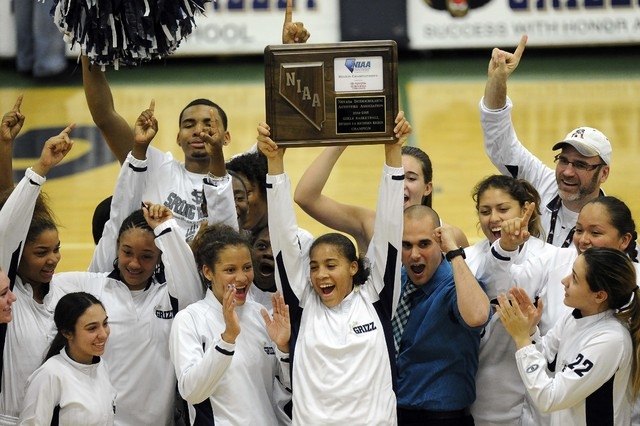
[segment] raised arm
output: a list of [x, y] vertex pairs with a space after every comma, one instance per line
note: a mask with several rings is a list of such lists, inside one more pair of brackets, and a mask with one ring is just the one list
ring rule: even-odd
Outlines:
[[178, 300], [178, 311], [203, 298], [205, 289], [201, 281], [193, 253], [189, 246], [185, 241], [181, 233], [175, 232], [177, 224], [170, 209], [162, 205], [145, 202], [143, 212], [145, 219], [154, 232], [156, 246], [162, 251], [162, 260], [170, 296]]
[[286, 303], [295, 308], [300, 304], [306, 291], [313, 291], [307, 280], [307, 276], [305, 272], [309, 267], [308, 263], [303, 262], [305, 257], [298, 239], [298, 229], [291, 194], [290, 180], [284, 171], [284, 149], [278, 148], [277, 144], [270, 138], [270, 129], [267, 124], [261, 123], [258, 128], [258, 147], [268, 160], [267, 188], [268, 216], [268, 222], [271, 244], [276, 265], [276, 285], [285, 299]]
[[401, 244], [403, 231], [403, 223], [401, 219], [403, 215], [404, 195], [403, 189], [404, 183], [404, 171], [402, 167], [402, 160], [401, 147], [404, 141], [400, 141], [394, 144], [385, 144], [385, 164], [379, 189], [376, 209], [373, 235], [366, 254], [367, 259], [371, 262], [371, 283], [363, 287], [361, 291], [370, 291], [374, 288], [376, 295], [371, 295], [371, 300], [378, 296], [382, 302], [382, 306], [390, 320], [395, 312], [400, 295]]
[[[231, 176], [227, 173], [225, 158], [223, 148], [230, 143], [230, 136], [228, 132], [221, 138], [214, 133], [220, 127], [212, 126], [201, 133], [201, 137], [205, 143], [205, 149], [209, 157], [208, 177], [204, 178], [203, 192], [206, 202], [207, 220], [208, 224], [216, 224], [220, 223], [228, 225], [237, 230], [239, 229], [238, 217], [235, 198]], [[209, 111], [211, 122], [215, 123], [215, 113], [212, 107]]]
[[25, 176], [13, 190], [0, 210], [0, 266], [7, 272], [13, 285], [15, 277], [15, 272], [18, 265], [30, 225], [38, 196], [47, 173], [63, 159], [72, 147], [73, 141], [68, 137], [75, 124], [70, 124], [58, 135], [48, 139], [43, 147], [40, 158], [25, 172]]
[[20, 131], [25, 121], [25, 117], [20, 111], [23, 96], [21, 93], [18, 97], [14, 106], [11, 110], [4, 114], [0, 127], [0, 191], [8, 189], [13, 187], [13, 170], [12, 165], [13, 147], [13, 143]]
[[156, 135], [159, 128], [157, 120], [154, 114], [155, 108], [155, 101], [153, 98], [150, 102], [149, 108], [141, 112], [135, 123], [133, 132], [134, 136], [134, 143], [131, 149], [131, 153], [136, 159], [143, 160], [147, 159], [147, 150], [151, 142]]
[[375, 212], [365, 207], [341, 203], [323, 194], [322, 192], [333, 168], [346, 147], [342, 146], [325, 148], [321, 154], [315, 159], [301, 177], [295, 189], [294, 200], [306, 213], [317, 221], [328, 227], [351, 235], [356, 241], [359, 251], [365, 252], [372, 237], [375, 217]]
[[[469, 327], [476, 327], [484, 325], [488, 320], [490, 316], [490, 304], [487, 295], [476, 279], [462, 256], [456, 256], [451, 261], [456, 291], [458, 309], [462, 318]], [[440, 244], [441, 249], [444, 254], [459, 248], [454, 236], [453, 227], [447, 224], [443, 224], [434, 231], [436, 241]]]
[[[298, 183], [294, 196], [295, 202], [308, 214], [322, 224], [335, 230], [349, 234], [354, 238], [360, 252], [365, 253], [374, 233], [375, 211], [361, 206], [344, 204], [322, 194], [323, 189], [337, 160], [344, 151], [345, 147], [329, 147], [324, 150], [305, 172]], [[396, 118], [395, 134], [401, 144], [406, 143], [412, 129], [401, 110]], [[397, 151], [395, 161], [401, 165], [401, 153]]]
[[91, 65], [88, 57], [82, 55], [81, 59], [82, 63], [83, 83], [84, 91], [88, 106], [94, 122], [101, 132], [113, 154], [121, 165], [123, 164], [134, 143], [134, 134], [132, 128], [127, 122], [115, 109], [112, 93], [104, 72], [100, 70], [99, 66]]
[[116, 256], [119, 228], [126, 217], [141, 206], [142, 198], [147, 185], [148, 173], [147, 150], [158, 129], [158, 124], [154, 116], [155, 102], [152, 100], [148, 109], [142, 111], [135, 124], [132, 134], [135, 134], [135, 142], [130, 153], [126, 156], [121, 168], [117, 179], [111, 204], [109, 219], [104, 226], [102, 235], [94, 251], [88, 270], [94, 272], [110, 272], [113, 267], [113, 260]]
[[488, 68], [488, 77], [485, 88], [484, 97], [484, 105], [489, 109], [501, 109], [506, 105], [507, 95], [507, 79], [517, 67], [524, 51], [527, 40], [527, 35], [523, 35], [516, 50], [512, 53], [496, 48], [493, 49]]
[[282, 44], [306, 43], [310, 36], [309, 31], [304, 26], [303, 22], [292, 22], [292, 18], [293, 0], [287, 0], [287, 4], [285, 14], [285, 19], [282, 32]]

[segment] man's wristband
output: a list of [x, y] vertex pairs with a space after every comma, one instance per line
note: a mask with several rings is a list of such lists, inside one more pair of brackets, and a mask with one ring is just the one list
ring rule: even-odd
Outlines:
[[463, 248], [459, 247], [458, 249], [452, 250], [446, 253], [445, 256], [446, 260], [450, 262], [456, 257], [461, 255], [463, 259], [466, 259], [466, 255]]

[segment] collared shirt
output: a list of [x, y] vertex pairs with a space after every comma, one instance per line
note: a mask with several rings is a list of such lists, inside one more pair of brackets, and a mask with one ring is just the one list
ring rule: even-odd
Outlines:
[[[451, 265], [443, 260], [431, 279], [414, 294], [411, 313], [404, 330], [397, 361], [398, 375], [398, 386], [397, 397], [400, 408], [446, 411], [462, 409], [469, 406], [475, 400], [475, 375], [477, 370], [480, 335], [484, 326], [470, 327], [463, 320], [458, 308], [456, 290]], [[403, 278], [403, 288], [409, 279]]]

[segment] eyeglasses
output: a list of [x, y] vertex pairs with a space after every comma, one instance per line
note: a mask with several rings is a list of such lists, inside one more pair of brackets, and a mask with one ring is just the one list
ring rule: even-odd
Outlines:
[[595, 164], [591, 164], [581, 161], [570, 161], [565, 157], [558, 154], [554, 158], [554, 162], [560, 166], [565, 167], [572, 165], [574, 169], [581, 171], [592, 171], [602, 166], [606, 166], [606, 163]]

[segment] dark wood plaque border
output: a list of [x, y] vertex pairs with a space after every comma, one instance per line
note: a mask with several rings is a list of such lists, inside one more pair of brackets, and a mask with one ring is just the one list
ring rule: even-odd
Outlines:
[[[391, 143], [395, 141], [393, 133], [394, 121], [398, 108], [397, 44], [391, 40], [377, 41], [347, 42], [324, 44], [304, 44], [270, 45], [265, 48], [265, 81], [266, 121], [271, 129], [271, 137], [278, 145], [286, 147]], [[383, 86], [381, 90], [355, 90], [336, 93], [334, 63], [335, 58], [352, 58], [381, 57]], [[349, 108], [357, 108], [358, 112], [349, 113]], [[336, 113], [340, 106], [342, 112]]]

